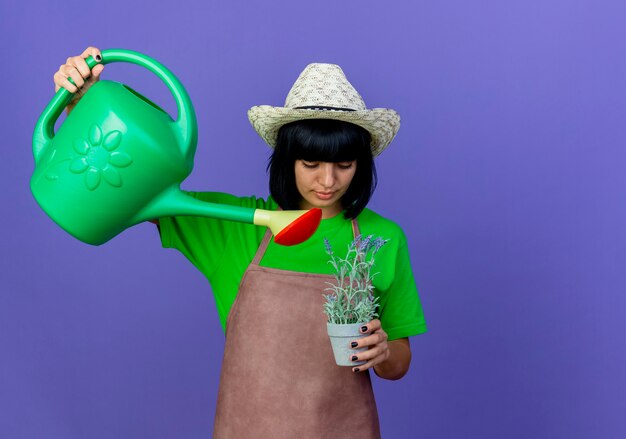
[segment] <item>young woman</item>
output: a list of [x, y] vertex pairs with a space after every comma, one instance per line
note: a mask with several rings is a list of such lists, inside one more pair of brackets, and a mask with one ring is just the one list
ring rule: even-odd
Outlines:
[[[284, 437], [316, 438], [320, 437], [363, 438], [380, 438], [377, 412], [369, 375], [370, 368], [380, 377], [395, 380], [405, 375], [410, 365], [411, 354], [408, 337], [427, 331], [411, 268], [405, 235], [396, 224], [366, 208], [377, 182], [373, 157], [385, 150], [399, 129], [399, 117], [395, 111], [387, 109], [367, 109], [361, 97], [348, 81], [339, 66], [328, 64], [309, 64], [297, 79], [287, 97], [285, 107], [255, 106], [247, 113], [255, 130], [274, 149], [268, 166], [271, 196], [267, 200], [254, 197], [239, 197], [221, 193], [191, 192], [192, 196], [208, 201], [274, 210], [322, 208], [323, 218], [319, 228], [308, 241], [290, 248], [273, 243], [269, 232], [253, 225], [198, 217], [159, 218], [158, 222], [162, 245], [179, 250], [206, 276], [211, 285], [226, 338], [214, 432], [215, 438]], [[333, 277], [323, 241], [326, 237], [337, 250], [344, 249], [359, 234], [380, 236], [390, 241], [377, 253], [374, 285], [379, 301], [379, 317], [361, 328], [366, 337], [351, 342], [352, 348], [367, 347], [365, 351], [351, 357], [352, 361], [367, 361], [362, 365], [348, 368], [335, 365], [326, 330], [326, 320], [322, 310], [322, 294]], [[103, 67], [98, 64], [91, 73], [83, 60], [90, 55], [99, 58], [98, 48], [89, 48], [79, 56], [69, 58], [54, 76], [56, 86], [83, 93], [98, 80]], [[78, 88], [69, 83], [68, 77], [72, 77]]]

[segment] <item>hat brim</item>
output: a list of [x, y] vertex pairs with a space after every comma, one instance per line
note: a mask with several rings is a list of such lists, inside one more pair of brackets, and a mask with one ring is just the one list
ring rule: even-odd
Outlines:
[[345, 121], [360, 126], [368, 131], [371, 135], [371, 147], [373, 156], [377, 156], [387, 147], [397, 134], [400, 126], [400, 115], [392, 109], [380, 108], [353, 111], [331, 110], [299, 109], [263, 105], [251, 107], [248, 111], [248, 117], [253, 127], [269, 146], [275, 147], [279, 128], [290, 122], [307, 119], [329, 119]]

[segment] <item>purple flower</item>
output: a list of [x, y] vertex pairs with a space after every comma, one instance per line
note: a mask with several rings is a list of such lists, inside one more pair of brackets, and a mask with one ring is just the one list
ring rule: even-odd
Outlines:
[[331, 255], [333, 254], [332, 247], [328, 239], [326, 238], [324, 238], [324, 243], [326, 251], [329, 255]]
[[370, 245], [371, 240], [373, 235], [369, 235], [363, 240], [362, 241], [360, 245], [360, 248], [363, 253], [367, 253], [369, 251]]
[[373, 243], [373, 247], [374, 249], [373, 253], [376, 253], [382, 246], [388, 242], [389, 241], [382, 238], [376, 238]]

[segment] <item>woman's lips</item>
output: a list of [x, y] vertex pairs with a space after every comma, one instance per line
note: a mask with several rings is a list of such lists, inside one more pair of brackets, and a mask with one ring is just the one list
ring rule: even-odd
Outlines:
[[323, 200], [327, 200], [331, 199], [334, 195], [336, 193], [332, 192], [318, 192], [316, 191], [314, 192], [319, 199]]

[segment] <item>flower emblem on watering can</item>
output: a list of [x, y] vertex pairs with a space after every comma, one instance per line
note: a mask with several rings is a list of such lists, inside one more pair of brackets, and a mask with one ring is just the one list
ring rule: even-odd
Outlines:
[[79, 155], [72, 159], [69, 166], [69, 170], [76, 174], [84, 174], [84, 182], [87, 189], [93, 191], [101, 184], [102, 180], [114, 187], [122, 187], [122, 177], [117, 168], [121, 168], [128, 167], [133, 161], [132, 157], [128, 154], [117, 150], [121, 143], [122, 137], [122, 133], [116, 129], [104, 134], [100, 126], [93, 124], [90, 129], [87, 140], [80, 138], [75, 139], [73, 143], [73, 149]]

